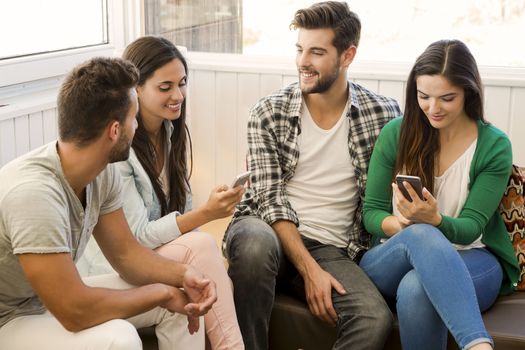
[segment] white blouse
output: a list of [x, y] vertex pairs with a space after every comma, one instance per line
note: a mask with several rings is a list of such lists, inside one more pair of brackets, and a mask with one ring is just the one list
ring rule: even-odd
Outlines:
[[[476, 148], [477, 138], [462, 155], [440, 176], [434, 178], [434, 196], [437, 200], [439, 212], [444, 215], [457, 218], [462, 210], [469, 194], [469, 188], [470, 177], [469, 175], [472, 161]], [[477, 240], [468, 245], [462, 245], [454, 244], [455, 248], [459, 250], [464, 250], [474, 248], [480, 248], [485, 246], [481, 241], [481, 235]]]

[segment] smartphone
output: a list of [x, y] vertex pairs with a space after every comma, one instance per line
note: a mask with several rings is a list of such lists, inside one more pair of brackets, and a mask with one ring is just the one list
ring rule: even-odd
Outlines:
[[423, 187], [421, 181], [420, 177], [416, 176], [402, 175], [397, 175], [396, 178], [396, 182], [400, 190], [405, 198], [411, 202], [412, 202], [412, 199], [408, 192], [403, 184], [404, 181], [408, 182], [416, 192], [421, 200], [424, 200], [422, 190]]
[[236, 176], [231, 186], [231, 188], [235, 188], [239, 186], [243, 186], [248, 180], [251, 174], [251, 171], [246, 171]]

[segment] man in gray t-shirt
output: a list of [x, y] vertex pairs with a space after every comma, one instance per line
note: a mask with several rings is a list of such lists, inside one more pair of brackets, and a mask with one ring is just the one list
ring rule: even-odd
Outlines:
[[[120, 177], [110, 163], [127, 159], [136, 126], [137, 100], [135, 89], [139, 74], [130, 63], [119, 59], [98, 58], [87, 62], [73, 70], [64, 81], [59, 93], [58, 102], [60, 139], [37, 149], [11, 162], [0, 169], [0, 349], [74, 349], [79, 348], [116, 349], [142, 349], [135, 329], [125, 319], [138, 327], [161, 324], [157, 329], [160, 345], [171, 348], [175, 344], [198, 349], [204, 345], [203, 331], [199, 332], [199, 317], [207, 312], [217, 298], [214, 283], [191, 267], [164, 258], [139, 244], [132, 235], [122, 211]], [[80, 257], [91, 234], [95, 237], [101, 249], [120, 276], [110, 275], [83, 281], [75, 268], [75, 261]]]

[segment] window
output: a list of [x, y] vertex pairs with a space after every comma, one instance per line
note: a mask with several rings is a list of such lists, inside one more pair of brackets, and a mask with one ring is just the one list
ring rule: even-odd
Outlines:
[[140, 35], [140, 8], [141, 0], [50, 0], [46, 1], [32, 0], [0, 0], [0, 30], [2, 34], [2, 45], [0, 45], [0, 100], [7, 95], [30, 90], [34, 87], [38, 90], [55, 87], [59, 79], [76, 65], [94, 56], [117, 56], [127, 43]]
[[[490, 66], [525, 67], [525, 46], [520, 44], [519, 37], [525, 30], [525, 2], [521, 0], [407, 0], [403, 1], [379, 0], [350, 0], [349, 7], [358, 14], [362, 23], [361, 41], [356, 60], [363, 61], [412, 62], [433, 41], [448, 38], [460, 39], [467, 44], [481, 65]], [[294, 56], [296, 33], [288, 29], [296, 9], [310, 6], [315, 0], [267, 0], [263, 1], [247, 0], [145, 0], [146, 23], [152, 13], [160, 13], [159, 27], [147, 26], [146, 33], [165, 35], [179, 45], [184, 45], [191, 51], [234, 52], [250, 55], [281, 55]], [[174, 32], [185, 33], [184, 36], [169, 36]]]
[[178, 45], [184, 46], [193, 51], [242, 53], [242, 0], [145, 0], [145, 34], [162, 35]]
[[66, 0], [50, 0], [46, 1], [36, 0], [11, 1], [2, 2], [0, 14], [0, 32], [4, 34], [0, 48], [0, 59], [5, 59], [70, 49], [104, 44], [108, 44], [107, 17], [107, 7], [106, 0], [78, 0], [74, 1]]

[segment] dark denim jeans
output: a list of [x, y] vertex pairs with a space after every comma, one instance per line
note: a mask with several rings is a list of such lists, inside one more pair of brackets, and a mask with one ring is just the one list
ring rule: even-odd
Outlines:
[[[247, 350], [268, 350], [268, 329], [276, 288], [289, 292], [305, 300], [304, 284], [302, 279], [291, 263], [287, 260], [277, 237], [272, 228], [260, 219], [253, 217], [246, 217], [240, 219], [229, 227], [225, 236], [224, 253], [229, 262], [228, 272], [234, 284], [234, 297], [237, 315], [245, 344]], [[374, 285], [357, 264], [348, 257], [346, 250], [303, 238], [303, 242], [312, 256], [324, 270], [331, 273], [344, 287], [348, 294], [340, 295], [333, 290], [332, 296], [333, 304], [338, 316], [337, 326], [337, 339], [333, 349], [382, 349], [391, 328], [393, 319], [387, 304]]]
[[489, 308], [497, 298], [502, 279], [502, 269], [496, 257], [487, 250], [482, 248], [463, 251], [457, 251], [443, 234], [434, 225], [416, 224], [408, 227], [381, 244], [368, 251], [363, 257], [360, 264], [388, 301], [396, 305], [403, 349], [446, 349], [448, 329], [462, 350], [481, 342], [493, 342], [484, 326], [480, 312]]

